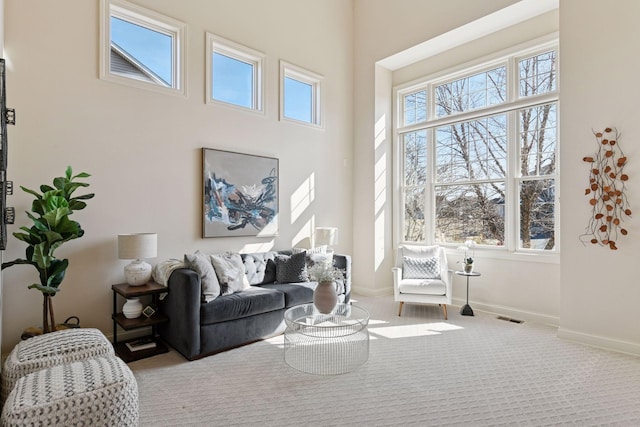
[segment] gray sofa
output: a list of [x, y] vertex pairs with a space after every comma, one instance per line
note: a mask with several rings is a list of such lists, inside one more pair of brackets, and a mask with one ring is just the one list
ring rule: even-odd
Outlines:
[[[269, 251], [271, 252], [241, 254], [247, 277], [251, 286], [246, 290], [227, 295], [222, 295], [207, 303], [203, 300], [200, 275], [193, 270], [182, 268], [173, 271], [167, 283], [170, 292], [159, 302], [159, 309], [169, 317], [169, 321], [158, 326], [158, 331], [161, 338], [188, 359], [193, 360], [279, 334], [285, 330], [283, 315], [286, 310], [293, 306], [312, 302], [316, 282], [286, 283], [276, 283], [276, 265], [275, 258], [277, 254], [290, 255], [290, 251]], [[349, 255], [334, 254], [333, 259], [334, 266], [343, 270], [345, 278], [343, 283], [338, 284], [339, 301], [346, 303], [350, 301], [351, 285], [351, 259]]]

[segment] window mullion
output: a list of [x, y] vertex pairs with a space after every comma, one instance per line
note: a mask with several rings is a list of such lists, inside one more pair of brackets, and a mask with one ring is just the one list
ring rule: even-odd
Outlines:
[[507, 130], [508, 134], [507, 155], [509, 162], [509, 175], [510, 179], [507, 180], [507, 197], [511, 202], [506, 204], [505, 219], [505, 245], [507, 250], [511, 252], [517, 249], [519, 244], [520, 226], [519, 222], [520, 214], [519, 210], [520, 202], [519, 192], [520, 160], [519, 121], [517, 115], [517, 110], [507, 113]]
[[429, 244], [435, 243], [435, 231], [436, 227], [435, 222], [436, 215], [435, 208], [436, 210], [435, 197], [435, 180], [436, 176], [435, 171], [435, 167], [436, 163], [435, 158], [436, 149], [435, 144], [435, 130], [432, 128], [427, 130], [427, 159], [428, 177], [427, 184], [425, 187], [425, 207], [424, 212], [429, 214], [429, 218], [425, 220], [425, 241]]

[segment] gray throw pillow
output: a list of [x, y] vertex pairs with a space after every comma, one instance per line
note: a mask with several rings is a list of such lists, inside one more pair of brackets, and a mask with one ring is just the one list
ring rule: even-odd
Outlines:
[[184, 259], [186, 267], [198, 273], [201, 279], [202, 292], [202, 296], [205, 302], [210, 302], [220, 295], [220, 285], [213, 266], [208, 255], [205, 254], [198, 250], [193, 254], [185, 254]]
[[296, 283], [309, 281], [306, 264], [306, 252], [301, 252], [290, 256], [286, 255], [279, 255], [275, 257], [276, 265], [276, 283]]
[[439, 257], [418, 258], [408, 257], [404, 256], [403, 259], [403, 279], [441, 279], [440, 272], [440, 266]]

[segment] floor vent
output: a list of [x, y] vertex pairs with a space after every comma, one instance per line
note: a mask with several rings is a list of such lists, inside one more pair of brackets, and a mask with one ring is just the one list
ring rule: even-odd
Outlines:
[[520, 324], [524, 323], [524, 321], [503, 316], [497, 316], [497, 319], [507, 321], [514, 323]]

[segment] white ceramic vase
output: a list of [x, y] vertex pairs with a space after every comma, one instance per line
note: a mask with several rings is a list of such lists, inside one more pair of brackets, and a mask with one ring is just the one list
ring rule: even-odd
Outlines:
[[123, 306], [122, 311], [124, 316], [128, 319], [134, 319], [140, 317], [143, 309], [142, 303], [140, 302], [139, 298], [129, 298]]

